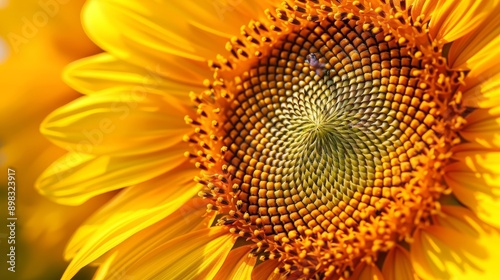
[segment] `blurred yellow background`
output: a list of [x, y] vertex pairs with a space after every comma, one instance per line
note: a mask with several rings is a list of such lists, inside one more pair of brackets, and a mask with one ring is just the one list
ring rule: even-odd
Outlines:
[[[37, 177], [49, 164], [62, 155], [64, 151], [48, 142], [39, 132], [39, 126], [44, 117], [53, 110], [79, 96], [61, 81], [61, 71], [69, 62], [101, 51], [85, 36], [80, 23], [80, 10], [84, 0], [0, 0], [0, 180], [0, 262], [0, 279], [59, 279], [67, 265], [62, 256], [65, 245], [77, 226], [91, 213], [105, 201], [106, 197], [96, 198], [81, 206], [73, 207], [58, 205], [39, 195], [34, 188], [34, 183]], [[6, 263], [8, 250], [7, 238], [8, 234], [7, 221], [7, 168], [16, 169], [16, 273], [10, 272]], [[90, 279], [92, 274], [90, 269], [78, 275], [75, 279]]]

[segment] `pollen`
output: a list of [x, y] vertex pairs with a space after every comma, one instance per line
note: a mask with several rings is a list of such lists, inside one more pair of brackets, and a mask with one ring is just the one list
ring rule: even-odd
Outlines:
[[230, 232], [255, 244], [255, 254], [260, 254], [262, 259], [279, 259], [283, 265], [276, 271], [295, 277], [329, 276], [346, 277], [361, 262], [374, 263], [382, 252], [387, 251], [399, 242], [411, 242], [411, 235], [417, 225], [431, 222], [431, 217], [439, 207], [438, 198], [449, 191], [441, 184], [442, 167], [449, 157], [443, 156], [456, 137], [453, 133], [461, 109], [457, 106], [454, 114], [446, 113], [463, 73], [453, 72], [440, 63], [442, 46], [429, 40], [423, 22], [412, 19], [406, 5], [392, 1], [374, 8], [363, 0], [332, 6], [322, 1], [296, 1], [297, 7], [285, 3], [274, 11], [266, 10], [267, 22], [253, 21], [241, 29], [241, 37], [234, 37], [226, 44], [227, 57], [219, 56], [218, 61], [208, 63], [215, 73], [212, 81], [206, 81], [207, 90], [191, 98], [199, 109], [197, 119], [186, 117], [186, 122], [194, 127], [194, 133], [184, 139], [194, 147], [186, 156], [192, 158], [202, 177], [198, 182], [203, 189], [199, 194], [207, 200], [208, 211], [217, 211], [222, 217], [217, 224], [229, 227]]

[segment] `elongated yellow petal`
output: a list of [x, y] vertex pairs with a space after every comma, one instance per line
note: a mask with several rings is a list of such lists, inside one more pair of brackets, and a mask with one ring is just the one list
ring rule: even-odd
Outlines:
[[492, 232], [496, 231], [490, 226], [479, 220], [473, 212], [466, 208], [462, 206], [454, 206], [444, 205], [441, 210], [443, 214], [436, 216], [436, 220], [438, 224], [455, 230], [468, 236], [472, 238], [478, 238], [486, 234], [494, 233]]
[[160, 66], [148, 69], [131, 64], [117, 58], [106, 52], [71, 63], [65, 70], [63, 77], [66, 83], [78, 91], [84, 94], [89, 94], [102, 93], [102, 90], [119, 87], [132, 89], [147, 88], [155, 89], [159, 92], [163, 94], [171, 95], [186, 103], [190, 102], [188, 93], [191, 91], [200, 92], [205, 89], [198, 83], [193, 80], [189, 83], [185, 83], [170, 78], [164, 73], [167, 69], [162, 69]]
[[464, 37], [459, 39], [451, 45], [449, 53], [449, 61], [452, 67], [464, 69], [471, 69], [471, 77], [466, 77], [466, 85], [469, 80], [483, 75], [483, 73], [488, 71], [493, 65], [498, 65], [497, 52], [497, 47], [500, 40], [500, 19], [498, 15], [500, 8], [497, 1], [474, 1], [478, 3], [482, 2], [486, 4], [493, 5], [490, 11], [479, 14], [477, 16], [485, 17], [483, 23], [478, 26], [477, 30]]
[[[108, 234], [119, 231], [131, 234], [158, 221], [171, 213], [188, 201], [191, 197], [196, 195], [199, 190], [192, 178], [199, 172], [196, 168], [192, 167], [191, 163], [187, 162], [172, 170], [153, 179], [127, 188], [120, 193], [102, 208], [91, 216], [78, 230], [73, 236], [66, 249], [65, 258], [70, 259], [74, 258], [77, 252], [90, 243], [106, 243], [105, 239], [109, 238]], [[135, 213], [128, 216], [124, 219], [121, 213]], [[115, 224], [120, 225], [115, 228]]]
[[[134, 46], [139, 46], [155, 48], [158, 52], [182, 57], [196, 61], [204, 61], [206, 57], [215, 56], [214, 50], [216, 45], [221, 49], [224, 45], [225, 38], [221, 38], [213, 34], [201, 32], [197, 34], [192, 30], [190, 30], [188, 21], [174, 3], [170, 3], [159, 1], [136, 1], [132, 0], [124, 1], [109, 0], [99, 1], [90, 0], [87, 8], [99, 7], [100, 10], [107, 11], [110, 19], [106, 19], [110, 23], [115, 23], [121, 25], [116, 32], [121, 35], [122, 39], [134, 39], [138, 44]], [[90, 28], [89, 31], [94, 34], [100, 31]], [[161, 10], [164, 13], [154, 13]]]
[[133, 156], [116, 157], [104, 156], [95, 156], [72, 152], [67, 154], [56, 161], [41, 174], [36, 183], [37, 189], [42, 193], [58, 203], [72, 205], [78, 205], [84, 202], [90, 198], [100, 194], [146, 181], [170, 170], [183, 163], [185, 158], [182, 152], [188, 148], [185, 143], [181, 143], [168, 149], [148, 154]]
[[215, 276], [214, 280], [239, 279], [251, 279], [252, 271], [258, 257], [249, 254], [251, 250], [251, 246], [243, 246], [238, 248], [231, 250], [219, 271]]
[[382, 273], [385, 280], [413, 279], [416, 277], [411, 261], [410, 256], [407, 250], [398, 245], [391, 250], [390, 250], [385, 259], [382, 269]]
[[[494, 149], [498, 150], [500, 147], [500, 131], [497, 130], [500, 126], [500, 119], [490, 119], [485, 121], [467, 127], [467, 128], [460, 132], [461, 136], [472, 144], [472, 143], [476, 144], [476, 149], [479, 150], [482, 148]], [[455, 150], [459, 150], [462, 148], [457, 146]], [[470, 144], [466, 146], [471, 146]]]
[[201, 198], [195, 198], [190, 200], [183, 205], [176, 211], [164, 219], [137, 233], [122, 242], [110, 251], [110, 255], [106, 258], [105, 265], [100, 266], [95, 279], [114, 279], [117, 275], [121, 275], [126, 273], [128, 267], [159, 246], [173, 239], [190, 232], [204, 228], [208, 228], [211, 216], [203, 217], [206, 212], [206, 205]]
[[251, 280], [269, 279], [273, 277], [279, 275], [274, 273], [275, 270], [279, 264], [280, 263], [276, 260], [267, 260], [262, 263], [257, 265], [256, 265], [252, 272]]
[[479, 26], [498, 4], [498, 0], [486, 1], [482, 1], [468, 0], [460, 1], [440, 0], [437, 5], [437, 9], [430, 22], [430, 34], [433, 38], [447, 42], [451, 42], [465, 35], [474, 30]]
[[219, 270], [222, 265], [226, 255], [229, 253], [234, 243], [234, 238], [229, 234], [227, 229], [223, 227], [213, 227], [211, 228], [203, 229], [193, 232], [172, 240], [158, 247], [142, 258], [127, 269], [127, 273], [131, 275], [139, 275], [143, 279], [212, 279]]
[[[478, 71], [478, 69], [484, 70], [484, 68], [478, 67], [474, 67], [472, 71], [467, 75], [465, 85], [458, 89], [463, 92], [463, 105], [468, 107], [483, 108], [500, 107], [500, 62], [497, 66], [487, 69], [490, 71]], [[475, 76], [468, 76], [473, 75]]]
[[[498, 252], [498, 246], [500, 246], [500, 231], [489, 226], [477, 218], [473, 212], [461, 206], [443, 206], [441, 215], [436, 216], [436, 222], [439, 226], [426, 230], [420, 236], [420, 240], [424, 241], [423, 245], [431, 247], [415, 248], [416, 244], [412, 247], [416, 254], [423, 254], [419, 260], [419, 266], [426, 261], [429, 262], [423, 266], [428, 270], [423, 275], [432, 271], [438, 270], [442, 267], [447, 269], [446, 274], [433, 274], [433, 277], [448, 275], [445, 279], [493, 279], [497, 278], [499, 271], [498, 264], [500, 260], [500, 252]], [[445, 254], [451, 254], [448, 258]]]
[[[172, 33], [147, 18], [157, 14], [159, 18], [177, 17], [172, 10], [170, 16], [166, 15], [170, 9], [166, 5], [161, 6], [157, 1], [147, 2], [150, 7], [145, 7], [138, 2], [129, 7], [118, 1], [90, 1], [85, 4], [83, 15], [83, 24], [88, 33], [90, 38], [106, 51], [119, 58], [140, 67], [147, 69], [164, 69], [161, 74], [184, 83], [198, 82], [201, 86], [203, 79], [212, 75], [204, 57], [197, 53], [173, 49], [168, 41]], [[161, 10], [165, 13], [152, 12]], [[182, 46], [182, 42], [176, 42]], [[130, 28], [132, 24], [135, 28]]]
[[491, 185], [487, 177], [483, 178], [477, 178], [471, 173], [462, 174], [458, 172], [450, 172], [446, 179], [447, 184], [452, 188], [455, 195], [460, 202], [464, 204], [477, 214], [479, 218], [488, 223], [495, 226], [500, 227], [500, 215], [499, 211], [500, 203], [500, 189], [498, 185], [490, 187]]
[[465, 119], [466, 119], [467, 123], [465, 127], [476, 124], [478, 122], [479, 122], [491, 119], [498, 119], [500, 116], [500, 106], [497, 106], [497, 107], [481, 109], [474, 110], [474, 111], [467, 115]]
[[[255, 20], [266, 21], [267, 19], [263, 11], [266, 9], [274, 7], [283, 2], [272, 0], [243, 1], [241, 0], [230, 1], [232, 0], [204, 0], [193, 3], [186, 1], [179, 1], [174, 3], [164, 0], [163, 2], [168, 4], [172, 11], [178, 11], [188, 22], [191, 29], [199, 29], [209, 33], [217, 34], [221, 37], [229, 38], [239, 33], [241, 26], [247, 24], [251, 20]], [[176, 25], [172, 29], [172, 31], [183, 36], [190, 32], [189, 29], [182, 29]], [[198, 38], [192, 38], [197, 42]], [[196, 34], [202, 36], [202, 33]]]
[[411, 244], [410, 254], [415, 270], [420, 277], [424, 279], [475, 279], [473, 278], [467, 278], [466, 274], [471, 271], [480, 269], [482, 261], [488, 258], [488, 251], [475, 240], [464, 234], [447, 227], [439, 226], [432, 226], [424, 229], [417, 230], [414, 236], [414, 243]]
[[[203, 0], [194, 2], [178, 1], [148, 1], [130, 0], [126, 1], [106, 0], [104, 1], [90, 1], [89, 6], [98, 7], [102, 10], [108, 11], [114, 16], [107, 22], [119, 24], [124, 28], [117, 30], [124, 38], [139, 42], [136, 46], [143, 46], [157, 49], [158, 51], [202, 62], [208, 58], [213, 58], [224, 49], [225, 44], [229, 38], [239, 33], [241, 26], [248, 23], [252, 19], [265, 19], [264, 9], [269, 7], [265, 1], [251, 1]], [[97, 34], [101, 30], [95, 30], [96, 25], [87, 24], [90, 34]]]
[[452, 188], [453, 192], [457, 199], [471, 209], [480, 219], [489, 224], [500, 228], [500, 176], [499, 167], [500, 152], [489, 152], [477, 150], [470, 150], [468, 151], [456, 152], [453, 157], [457, 162], [446, 167], [446, 174], [445, 179], [448, 185]]
[[[478, 150], [489, 148], [487, 149], [497, 150], [500, 146], [500, 105], [495, 107], [486, 109], [476, 109], [466, 117], [467, 124], [460, 130], [460, 135], [469, 142], [464, 146], [476, 145]], [[454, 150], [464, 150], [459, 144]], [[491, 102], [487, 101], [481, 104], [484, 105]], [[487, 99], [493, 100], [490, 95]], [[498, 102], [496, 97], [494, 102]]]
[[110, 271], [111, 264], [116, 260], [117, 256], [117, 252], [114, 252], [104, 259], [106, 260], [100, 264], [98, 269], [93, 276], [93, 280], [102, 279], [106, 279], [106, 276], [112, 274], [114, 278], [123, 279], [127, 276], [124, 271], [117, 272], [113, 274]]
[[101, 94], [82, 97], [56, 110], [47, 117], [42, 124], [41, 131], [46, 136], [55, 144], [75, 152], [98, 155], [134, 155], [154, 152], [168, 148], [182, 141], [182, 135], [190, 133], [191, 128], [185, 124], [184, 117], [186, 111], [177, 100], [154, 93], [147, 89], [125, 90], [117, 87]]
[[375, 264], [370, 264], [362, 263], [356, 267], [355, 270], [354, 274], [348, 279], [352, 280], [384, 280], [384, 278], [381, 272], [376, 266]]
[[419, 0], [415, 0], [412, 4], [412, 11], [411, 9], [412, 16], [415, 20], [418, 16], [423, 16], [423, 22], [427, 22], [430, 18], [435, 12], [435, 8], [438, 1]]
[[464, 277], [466, 279], [496, 279], [500, 273], [500, 266], [497, 265], [500, 263], [500, 240], [500, 230], [491, 227], [482, 221], [478, 219], [474, 213], [468, 209], [458, 206], [445, 206], [441, 209], [444, 215], [437, 217], [437, 222], [441, 225], [451, 228], [467, 236], [467, 238], [477, 241], [479, 248], [483, 248], [487, 250], [486, 257], [482, 258], [477, 270], [469, 270]]

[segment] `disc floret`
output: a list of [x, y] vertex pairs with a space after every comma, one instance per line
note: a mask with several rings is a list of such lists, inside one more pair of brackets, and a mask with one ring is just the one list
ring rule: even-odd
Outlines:
[[219, 56], [217, 62], [209, 62], [214, 71], [214, 79], [205, 81], [207, 90], [200, 94], [190, 94], [199, 114], [194, 118], [187, 117], [186, 122], [194, 127], [194, 133], [184, 139], [193, 144], [193, 151], [185, 154], [193, 159], [201, 174], [196, 180], [202, 189], [199, 195], [207, 199], [208, 211], [215, 211], [221, 215], [217, 225], [227, 226], [230, 232], [254, 244], [252, 253], [264, 259], [279, 259], [281, 264], [277, 272], [304, 278], [334, 276], [347, 278], [360, 263], [375, 263], [381, 252], [386, 252], [399, 243], [411, 243], [416, 228], [432, 224], [433, 216], [440, 212], [439, 197], [450, 192], [443, 182], [443, 168], [450, 159], [450, 148], [460, 142], [455, 132], [464, 124], [457, 89], [465, 74], [449, 69], [442, 54], [443, 44], [428, 37], [428, 15], [419, 15], [402, 1], [374, 4], [367, 1], [343, 1], [333, 6], [322, 1], [295, 1], [296, 6], [285, 3], [274, 11], [266, 10], [267, 20], [262, 22], [253, 21], [241, 29], [241, 36], [232, 38], [226, 46], [230, 58]]

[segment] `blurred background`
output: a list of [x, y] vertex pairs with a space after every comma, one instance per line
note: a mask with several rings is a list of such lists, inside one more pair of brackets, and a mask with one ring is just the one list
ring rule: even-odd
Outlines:
[[[64, 154], [64, 150], [49, 143], [39, 132], [39, 126], [45, 116], [58, 107], [80, 96], [61, 81], [61, 70], [71, 61], [100, 52], [98, 48], [85, 36], [80, 23], [80, 10], [84, 0], [0, 0], [0, 189], [0, 280], [19, 279], [59, 279], [67, 264], [62, 255], [67, 242], [79, 224], [108, 199], [104, 197], [98, 197], [81, 206], [73, 207], [58, 205], [39, 195], [34, 188], [34, 183], [38, 175], [53, 161]], [[7, 216], [7, 167], [16, 170], [16, 273], [7, 270], [8, 239]], [[92, 269], [85, 269], [74, 279], [90, 279], [93, 273]]]

